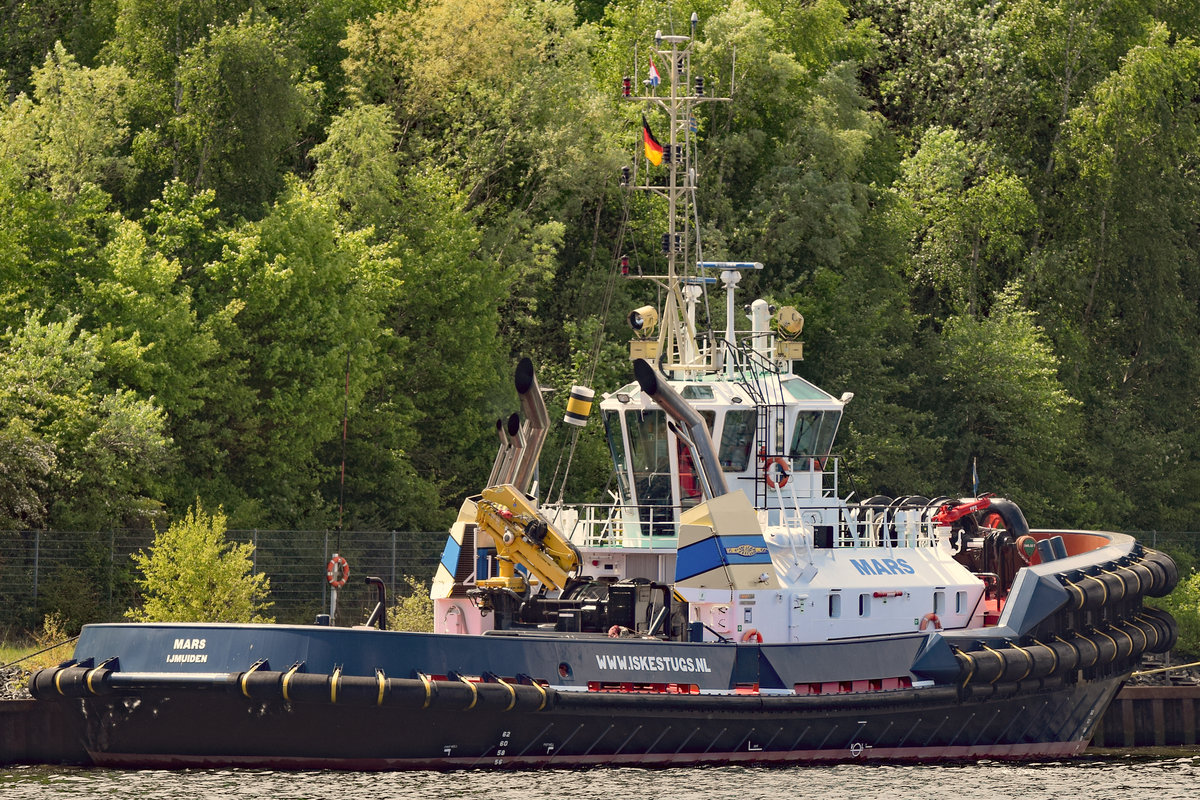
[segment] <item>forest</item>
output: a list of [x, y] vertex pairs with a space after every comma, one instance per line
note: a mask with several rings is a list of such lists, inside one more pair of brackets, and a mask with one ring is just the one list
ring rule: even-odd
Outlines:
[[[696, 120], [700, 218], [708, 257], [763, 261], [746, 294], [797, 307], [807, 317], [804, 375], [834, 395], [855, 392], [836, 445], [845, 478], [861, 494], [964, 494], [977, 464], [980, 488], [1015, 498], [1035, 526], [1197, 531], [1200, 413], [1200, 4], [1149, 0], [697, 0], [687, 6], [660, 0], [29, 0], [0, 10], [4, 96], [0, 121], [0, 530], [161, 527], [197, 502], [224, 511], [232, 528], [439, 530], [486, 476], [495, 450], [495, 419], [517, 409], [510, 375], [518, 357], [532, 356], [557, 418], [572, 383], [610, 392], [631, 379], [624, 314], [656, 298], [650, 283], [612, 279], [622, 253], [655, 270], [663, 211], [631, 196], [619, 177], [641, 146], [640, 107], [621, 100], [620, 85], [657, 30], [685, 33], [697, 12], [695, 70], [735, 102], [707, 104]], [[595, 419], [575, 452], [568, 496], [602, 498], [611, 468]], [[542, 461], [548, 472], [569, 436], [556, 428]]]

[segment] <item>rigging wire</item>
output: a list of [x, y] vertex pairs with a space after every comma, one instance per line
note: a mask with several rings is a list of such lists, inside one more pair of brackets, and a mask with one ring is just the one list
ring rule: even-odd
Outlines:
[[[600, 361], [600, 349], [604, 343], [605, 326], [617, 286], [619, 252], [629, 227], [629, 192], [625, 191], [622, 197], [622, 211], [611, 255], [612, 268], [608, 275], [608, 281], [605, 286], [604, 297], [600, 304], [599, 324], [596, 328], [586, 385], [594, 386], [596, 367]], [[580, 429], [572, 425], [570, 443], [563, 443], [558, 452], [558, 461], [554, 466], [554, 473], [546, 490], [546, 499], [551, 498], [557, 481], [558, 485], [558, 503], [562, 505], [566, 487], [566, 478], [571, 474], [571, 463], [575, 461], [575, 452], [580, 440]], [[592, 233], [592, 250], [588, 264], [589, 271], [595, 263], [596, 251], [599, 247], [601, 206], [596, 210], [595, 223]], [[566, 456], [566, 466], [563, 470], [563, 481], [558, 483], [559, 469], [562, 465], [564, 452]], [[637, 243], [631, 242], [636, 257]]]
[[[616, 278], [619, 271], [618, 262], [618, 253], [627, 231], [629, 216], [628, 192], [624, 192], [622, 202], [622, 215], [611, 257], [612, 268], [606, 285], [598, 318], [599, 323], [594, 337], [586, 385], [592, 387], [604, 337], [605, 324], [615, 292]], [[558, 483], [558, 502], [562, 503], [565, 492], [565, 486], [577, 446], [580, 429], [575, 426], [569, 441], [563, 443], [546, 495], [548, 499], [553, 495], [555, 484]], [[589, 273], [594, 265], [598, 246], [603, 204], [597, 208], [593, 233], [593, 238], [588, 267]], [[558, 477], [565, 453], [567, 459], [566, 466], [562, 471], [562, 481], [558, 482]], [[636, 254], [636, 243], [633, 248]]]

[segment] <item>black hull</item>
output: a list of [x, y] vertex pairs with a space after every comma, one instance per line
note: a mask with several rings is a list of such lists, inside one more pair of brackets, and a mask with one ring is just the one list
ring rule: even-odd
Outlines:
[[84, 744], [97, 765], [120, 767], [246, 766], [276, 768], [331, 768], [360, 770], [570, 767], [601, 765], [658, 766], [731, 763], [776, 764], [865, 760], [935, 760], [1064, 757], [1080, 753], [1122, 681], [1120, 676], [1100, 680], [999, 685], [967, 690], [937, 687], [840, 698], [749, 696], [655, 696], [595, 693], [557, 693], [549, 707], [540, 711], [420, 709], [254, 701], [228, 691], [81, 699], [78, 719]]

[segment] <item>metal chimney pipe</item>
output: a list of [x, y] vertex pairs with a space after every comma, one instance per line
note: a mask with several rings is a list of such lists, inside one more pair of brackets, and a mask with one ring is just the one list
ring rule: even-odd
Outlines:
[[497, 419], [496, 424], [496, 430], [499, 441], [499, 447], [490, 473], [486, 485], [490, 487], [500, 484], [498, 480], [506, 460], [509, 454], [508, 448], [509, 448], [508, 440], [505, 434], [503, 419]]
[[525, 417], [525, 423], [523, 427], [524, 449], [520, 451], [509, 482], [516, 486], [522, 493], [528, 493], [548, 431], [550, 419], [535, 374], [532, 361], [527, 356], [519, 362], [515, 374], [515, 385]]
[[502, 465], [494, 485], [508, 484], [512, 482], [512, 476], [517, 465], [522, 456], [522, 452], [525, 443], [520, 423], [520, 416], [516, 413], [512, 413], [508, 419], [506, 424], [501, 432], [507, 443], [506, 457]]
[[645, 359], [635, 359], [634, 364], [635, 376], [643, 392], [650, 396], [669, 417], [684, 429], [694, 442], [694, 455], [697, 468], [703, 472], [704, 484], [712, 493], [711, 499], [729, 493], [711, 436], [703, 419], [667, 382], [665, 378]]

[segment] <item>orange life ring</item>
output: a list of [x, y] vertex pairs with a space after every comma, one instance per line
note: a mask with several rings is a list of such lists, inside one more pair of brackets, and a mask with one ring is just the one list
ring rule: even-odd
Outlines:
[[751, 628], [745, 632], [742, 638], [742, 642], [749, 642], [753, 640], [757, 643], [761, 644], [763, 640], [762, 634], [756, 630], [758, 629]]
[[342, 557], [335, 553], [327, 565], [327, 580], [330, 585], [335, 588], [340, 588], [344, 586], [349, 576], [349, 569], [347, 561]]
[[[787, 461], [781, 457], [773, 457], [766, 460], [764, 467], [764, 475], [766, 484], [772, 488], [781, 488], [787, 485], [790, 475], [790, 469]], [[779, 466], [779, 477], [777, 477], [772, 467]]]
[[920, 620], [919, 630], [923, 631], [926, 630], [928, 625], [932, 624], [935, 630], [942, 630], [942, 625], [938, 616], [934, 613], [927, 613]]

